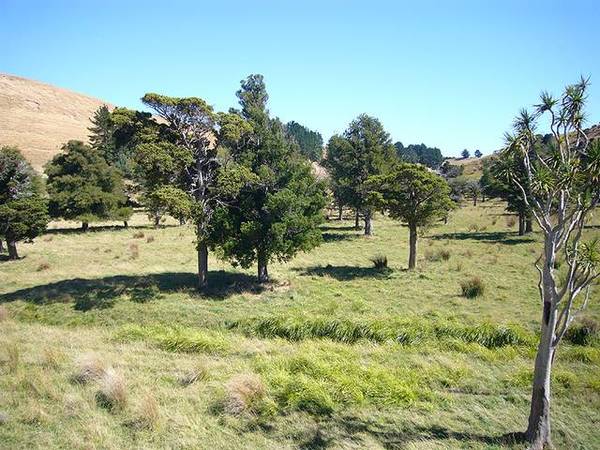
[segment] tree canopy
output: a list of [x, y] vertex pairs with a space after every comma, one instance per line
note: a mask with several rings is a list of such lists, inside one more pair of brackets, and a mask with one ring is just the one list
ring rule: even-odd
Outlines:
[[323, 139], [320, 133], [313, 131], [294, 121], [290, 121], [285, 126], [285, 132], [286, 136], [297, 144], [302, 154], [312, 161], [320, 161], [323, 154]]
[[396, 150], [396, 154], [402, 161], [410, 163], [419, 163], [431, 168], [436, 169], [440, 167], [444, 160], [440, 149], [433, 147], [429, 147], [424, 144], [411, 144], [406, 147], [400, 142], [396, 142], [394, 145]]

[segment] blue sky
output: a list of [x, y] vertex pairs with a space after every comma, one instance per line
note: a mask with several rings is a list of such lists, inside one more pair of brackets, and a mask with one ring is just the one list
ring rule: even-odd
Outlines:
[[271, 112], [285, 121], [295, 120], [321, 132], [325, 138], [344, 129], [351, 120], [363, 111], [379, 118], [395, 140], [405, 143], [423, 143], [441, 148], [444, 155], [456, 155], [464, 148], [488, 153], [502, 145], [502, 137], [519, 108], [534, 103], [542, 88], [558, 93], [563, 85], [577, 80], [580, 74], [592, 77], [588, 111], [590, 124], [600, 122], [600, 1], [375, 1], [329, 0], [313, 1], [114, 1], [54, 1], [0, 0], [0, 71], [42, 81], [97, 97], [121, 106], [141, 108], [139, 98], [148, 90], [175, 96], [200, 96], [221, 111], [235, 105], [239, 81], [250, 73], [262, 73], [267, 81]]

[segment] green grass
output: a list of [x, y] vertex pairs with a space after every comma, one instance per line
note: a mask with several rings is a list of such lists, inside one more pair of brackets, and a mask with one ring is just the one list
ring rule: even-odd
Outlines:
[[[194, 290], [195, 257], [193, 228], [169, 223], [159, 230], [149, 227], [143, 214], [136, 215], [129, 229], [104, 227], [83, 234], [62, 222], [32, 244], [20, 244], [23, 259], [14, 262], [0, 261], [0, 317], [8, 316], [0, 326], [0, 448], [241, 448], [293, 448], [522, 449], [509, 433], [523, 430], [527, 418], [529, 393], [540, 311], [533, 261], [540, 249], [539, 235], [520, 237], [508, 227], [502, 204], [487, 202], [455, 211], [448, 225], [432, 227], [419, 240], [418, 269], [406, 272], [408, 230], [387, 218], [377, 217], [374, 237], [366, 238], [352, 228], [351, 220], [324, 224], [324, 245], [285, 264], [273, 264], [269, 271], [276, 281], [264, 287], [254, 284], [254, 271], [240, 271], [210, 257], [210, 290], [200, 294]], [[559, 348], [553, 380], [553, 438], [558, 448], [597, 448], [600, 444], [594, 424], [600, 420], [600, 344], [589, 331], [600, 318], [599, 290], [594, 291], [585, 320]], [[99, 380], [84, 384], [72, 382], [80, 357], [90, 354], [124, 376], [128, 401], [122, 409], [107, 409], [98, 405]], [[486, 284], [484, 294], [471, 299], [462, 296], [461, 283], [477, 276]], [[387, 270], [373, 268], [372, 257], [387, 257]], [[203, 373], [188, 384], [180, 382], [194, 372]], [[131, 244], [137, 244], [139, 256], [132, 259]], [[598, 228], [589, 228], [587, 236], [598, 235]]]

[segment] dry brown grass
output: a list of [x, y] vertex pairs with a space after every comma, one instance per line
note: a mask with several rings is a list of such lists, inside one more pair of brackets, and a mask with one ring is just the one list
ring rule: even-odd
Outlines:
[[146, 240], [147, 243], [151, 243], [155, 241], [155, 237], [153, 236], [148, 236]]
[[208, 371], [206, 367], [202, 364], [198, 364], [193, 368], [182, 373], [178, 378], [179, 383], [184, 386], [187, 386], [200, 381], [206, 380], [208, 377]]
[[84, 384], [102, 378], [106, 371], [106, 365], [96, 354], [85, 354], [80, 357], [76, 363], [76, 370], [72, 377], [73, 381]]
[[130, 259], [135, 259], [139, 258], [139, 247], [136, 243], [132, 243], [129, 245]]
[[6, 345], [6, 351], [7, 359], [6, 363], [8, 368], [10, 372], [14, 372], [18, 369], [20, 361], [20, 349], [18, 345], [14, 343], [10, 343]]
[[145, 236], [144, 232], [140, 231], [139, 231], [135, 233], [134, 233], [132, 237], [134, 239], [141, 239], [145, 237]]
[[122, 374], [110, 366], [109, 368], [105, 370], [100, 382], [100, 387], [96, 394], [96, 399], [98, 404], [113, 411], [124, 409], [127, 403], [128, 398], [126, 382]]
[[44, 164], [59, 152], [62, 145], [71, 139], [88, 140], [89, 119], [95, 110], [106, 103], [112, 110], [112, 105], [97, 99], [39, 82], [5, 74], [0, 74], [0, 141], [0, 145], [17, 145], [37, 171], [41, 171]]
[[42, 351], [42, 355], [41, 366], [47, 368], [56, 369], [60, 368], [62, 364], [65, 360], [65, 354], [59, 350], [49, 347], [45, 347]]
[[146, 393], [137, 406], [136, 411], [136, 415], [134, 419], [126, 423], [126, 425], [136, 429], [155, 429], [159, 423], [160, 417], [160, 410], [159, 405], [155, 397], [150, 393]]
[[36, 271], [40, 272], [41, 271], [49, 270], [51, 266], [50, 265], [48, 262], [41, 262], [36, 269]]
[[226, 385], [226, 396], [224, 404], [224, 411], [229, 414], [234, 415], [239, 415], [245, 412], [252, 412], [254, 406], [266, 396], [266, 389], [260, 377], [255, 374], [241, 374], [232, 378]]
[[8, 310], [4, 305], [0, 305], [0, 322], [8, 320], [10, 317], [9, 311]]

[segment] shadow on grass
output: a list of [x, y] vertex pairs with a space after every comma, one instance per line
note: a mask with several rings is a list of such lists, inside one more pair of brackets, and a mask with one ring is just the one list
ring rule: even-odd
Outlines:
[[393, 271], [390, 269], [377, 269], [373, 267], [340, 266], [334, 266], [328, 265], [326, 266], [315, 266], [302, 269], [301, 268], [293, 269], [305, 276], [317, 276], [321, 277], [328, 276], [340, 281], [346, 281], [361, 278], [388, 278]]
[[436, 240], [473, 240], [487, 242], [498, 243], [508, 245], [515, 245], [535, 242], [535, 239], [525, 236], [518, 236], [518, 233], [514, 232], [458, 232], [454, 233], [448, 233], [432, 235], [430, 238]]
[[322, 237], [324, 242], [327, 243], [332, 242], [336, 242], [350, 240], [354, 239], [358, 237], [359, 236], [355, 234], [341, 233], [322, 233]]
[[0, 303], [22, 300], [28, 302], [41, 305], [56, 303], [73, 303], [74, 310], [87, 311], [93, 309], [104, 309], [112, 307], [116, 299], [122, 296], [129, 296], [133, 302], [143, 303], [159, 297], [164, 293], [183, 292], [193, 296], [215, 300], [221, 300], [231, 295], [247, 292], [254, 293], [261, 293], [266, 287], [256, 283], [255, 278], [246, 274], [234, 272], [217, 271], [208, 273], [208, 287], [199, 292], [196, 288], [196, 273], [165, 273], [135, 276], [120, 275], [94, 279], [70, 279], [24, 289], [0, 295]]
[[361, 227], [357, 228], [353, 227], [355, 226], [333, 226], [323, 225], [318, 228], [322, 231], [359, 231]]
[[177, 227], [181, 225], [172, 224], [160, 225], [159, 227], [149, 224], [147, 225], [129, 225], [127, 228], [122, 225], [110, 225], [90, 226], [86, 232], [80, 228], [59, 228], [47, 229], [44, 234], [58, 234], [62, 235], [75, 234], [86, 234], [105, 231], [128, 230], [153, 230], [165, 228]]
[[525, 438], [524, 433], [509, 433], [502, 435], [489, 435], [451, 430], [445, 427], [437, 425], [426, 426], [406, 424], [406, 428], [398, 427], [397, 424], [385, 424], [370, 422], [355, 418], [349, 417], [344, 417], [339, 422], [345, 432], [351, 435], [361, 433], [370, 434], [380, 441], [384, 448], [395, 449], [405, 448], [408, 444], [416, 442], [422, 442], [428, 440], [454, 440], [466, 443], [482, 443], [488, 445], [500, 445], [504, 446], [509, 445], [521, 444], [525, 442]]

